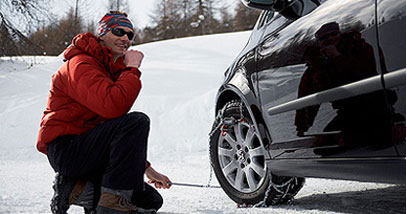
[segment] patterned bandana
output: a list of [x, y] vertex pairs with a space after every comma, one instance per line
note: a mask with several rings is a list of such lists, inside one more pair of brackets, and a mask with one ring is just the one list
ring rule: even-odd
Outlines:
[[116, 27], [120, 26], [127, 27], [133, 29], [133, 25], [129, 19], [124, 15], [122, 14], [118, 14], [108, 13], [99, 21], [98, 30], [98, 37], [100, 37], [104, 35], [110, 30]]

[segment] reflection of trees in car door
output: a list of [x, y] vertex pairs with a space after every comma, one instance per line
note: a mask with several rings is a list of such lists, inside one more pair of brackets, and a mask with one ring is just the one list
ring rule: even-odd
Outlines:
[[[279, 37], [267, 36], [264, 42], [258, 47], [258, 85], [263, 114], [272, 137], [273, 142], [283, 148], [286, 143], [292, 148], [335, 146], [342, 147], [346, 146], [375, 145], [384, 144], [386, 136], [380, 133], [388, 119], [383, 113], [385, 106], [383, 91], [379, 90], [375, 92], [354, 97], [350, 95], [347, 99], [335, 100], [335, 93], [326, 100], [320, 101], [318, 96], [306, 103], [296, 99], [306, 96], [316, 95], [329, 89], [336, 88], [374, 76], [379, 76], [376, 70], [375, 53], [376, 48], [374, 17], [375, 11], [374, 2], [369, 0], [359, 1], [343, 1], [327, 0], [307, 16], [297, 20], [278, 32]], [[290, 106], [283, 111], [268, 111], [272, 109], [280, 109], [283, 105]], [[302, 152], [301, 155], [312, 156], [317, 154]], [[383, 151], [382, 155], [393, 155], [393, 151], [389, 150], [389, 154]], [[354, 8], [352, 11], [341, 8]], [[347, 3], [347, 7], [340, 6]]]

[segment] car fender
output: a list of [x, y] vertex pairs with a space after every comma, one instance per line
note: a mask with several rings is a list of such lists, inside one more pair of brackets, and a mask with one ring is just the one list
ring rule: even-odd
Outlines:
[[[261, 136], [263, 146], [267, 149], [271, 140], [270, 136], [268, 135], [268, 131], [263, 119], [261, 113], [259, 106], [260, 106], [256, 98], [254, 93], [250, 90], [246, 91], [245, 92], [246, 88], [240, 88], [238, 86], [247, 87], [241, 84], [224, 84], [219, 90], [217, 94], [216, 101], [216, 110], [215, 114], [218, 114], [218, 111], [228, 102], [232, 100], [241, 100], [247, 108], [251, 118], [253, 119], [254, 125], [259, 132]], [[262, 129], [259, 127], [259, 123], [263, 123]], [[267, 150], [267, 159], [271, 158]], [[268, 142], [264, 142], [266, 138]]]

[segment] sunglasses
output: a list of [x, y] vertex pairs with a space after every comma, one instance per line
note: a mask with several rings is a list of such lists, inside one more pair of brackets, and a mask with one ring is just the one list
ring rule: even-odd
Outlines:
[[112, 34], [116, 35], [114, 36], [123, 37], [121, 36], [127, 35], [129, 40], [132, 40], [134, 38], [134, 34], [133, 32], [129, 32], [124, 30], [120, 28], [115, 28], [111, 29]]

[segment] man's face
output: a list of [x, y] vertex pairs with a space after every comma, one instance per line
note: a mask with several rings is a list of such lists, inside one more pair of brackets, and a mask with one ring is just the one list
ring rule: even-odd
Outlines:
[[[114, 35], [110, 30], [106, 34], [101, 37], [102, 43], [103, 45], [108, 47], [112, 49], [112, 55], [115, 57], [119, 57], [124, 56], [126, 52], [129, 47], [131, 42], [126, 34], [122, 36], [118, 36]], [[127, 32], [132, 32], [134, 33], [133, 29], [126, 27], [120, 26], [115, 28], [117, 28], [122, 29]]]
[[338, 44], [340, 40], [340, 32], [338, 31], [328, 31], [330, 32], [325, 32], [318, 40], [318, 45], [319, 43], [320, 47], [326, 47], [324, 46], [334, 45], [334, 46], [338, 45]]

